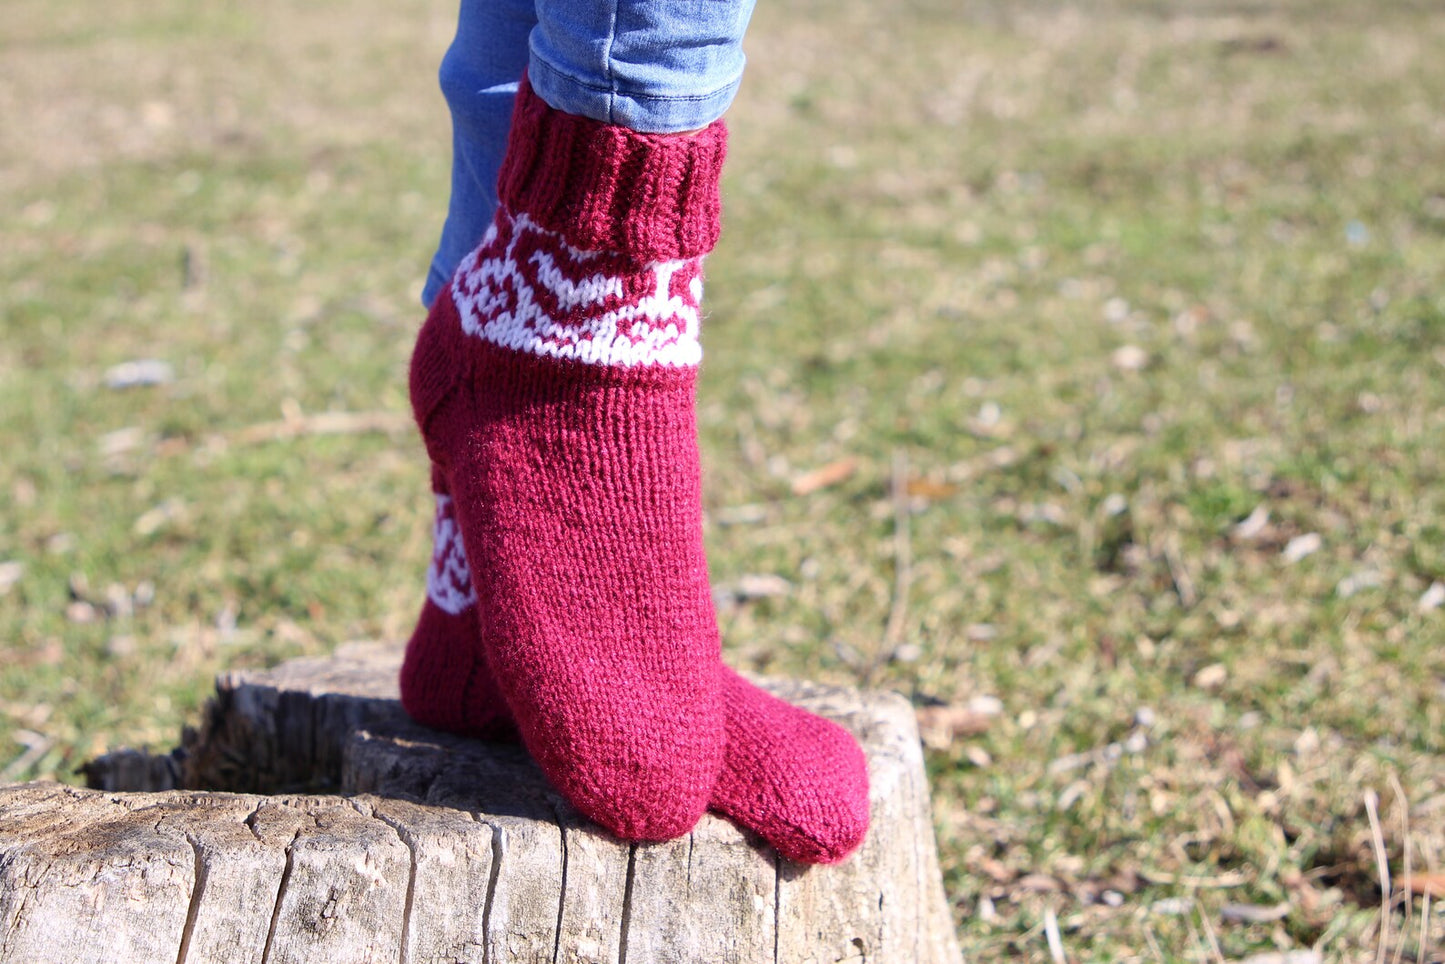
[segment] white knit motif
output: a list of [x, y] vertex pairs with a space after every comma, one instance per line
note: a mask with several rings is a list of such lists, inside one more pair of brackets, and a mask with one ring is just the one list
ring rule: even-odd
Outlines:
[[505, 239], [494, 223], [479, 247], [462, 261], [451, 290], [465, 332], [505, 348], [591, 364], [617, 366], [695, 366], [700, 363], [699, 309], [702, 293], [700, 258], [654, 262], [639, 269], [646, 274], [608, 274], [607, 266], [618, 262], [604, 253], [573, 248], [558, 234], [541, 228], [523, 214], [512, 219]]
[[434, 549], [426, 580], [428, 597], [439, 608], [452, 615], [457, 615], [476, 603], [477, 599], [453, 506], [453, 501], [449, 496], [437, 493], [436, 497], [436, 512], [434, 524]]

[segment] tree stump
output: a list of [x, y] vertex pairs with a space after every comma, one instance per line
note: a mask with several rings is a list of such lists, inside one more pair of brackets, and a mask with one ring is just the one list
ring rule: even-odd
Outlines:
[[585, 820], [550, 788], [522, 749], [441, 735], [411, 723], [395, 698], [398, 655], [393, 648], [352, 647], [327, 660], [297, 660], [270, 671], [225, 674], [199, 731], [187, 731], [181, 749], [163, 758], [122, 751], [88, 765], [89, 791], [47, 783], [0, 788], [0, 960], [7, 962], [307, 962], [568, 962], [623, 964], [646, 962], [884, 962], [941, 964], [961, 961], [942, 885], [913, 709], [899, 696], [764, 680], [768, 690], [842, 724], [858, 736], [870, 763], [872, 826], [861, 851], [838, 867], [810, 867], [786, 862], [760, 839], [710, 814], [685, 839], [630, 846]]

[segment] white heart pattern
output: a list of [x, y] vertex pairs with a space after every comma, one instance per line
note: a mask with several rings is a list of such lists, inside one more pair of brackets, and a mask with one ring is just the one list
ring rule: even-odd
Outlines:
[[696, 367], [702, 358], [698, 335], [702, 292], [701, 257], [639, 264], [615, 253], [575, 249], [559, 234], [540, 227], [525, 215], [512, 216], [503, 208], [479, 247], [464, 259], [454, 277], [452, 293], [465, 332], [505, 348], [591, 364], [626, 367], [645, 366]]

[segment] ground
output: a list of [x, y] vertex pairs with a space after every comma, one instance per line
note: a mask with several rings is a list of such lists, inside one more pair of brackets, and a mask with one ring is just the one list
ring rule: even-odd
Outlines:
[[[970, 961], [1067, 960], [1213, 961], [1312, 948], [1322, 960], [1445, 960], [1445, 216], [1445, 15], [1428, 2], [1101, 0], [1077, 4], [989, 0], [800, 0], [760, 6], [749, 43], [750, 71], [734, 112], [723, 243], [709, 263], [701, 401], [710, 558], [729, 662], [751, 670], [902, 690], [924, 722], [945, 879]], [[420, 601], [430, 535], [424, 459], [409, 420], [404, 371], [421, 313], [417, 295], [446, 200], [449, 130], [434, 78], [455, 9], [434, 0], [222, 3], [217, 0], [10, 0], [0, 50], [0, 614], [0, 780], [60, 777], [111, 745], [171, 746], [220, 670], [324, 652], [345, 639], [405, 639]]]

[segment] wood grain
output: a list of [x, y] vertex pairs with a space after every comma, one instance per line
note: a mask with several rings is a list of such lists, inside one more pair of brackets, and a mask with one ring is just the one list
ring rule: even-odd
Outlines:
[[861, 851], [839, 867], [809, 867], [784, 861], [760, 839], [710, 814], [684, 839], [639, 846], [614, 839], [570, 809], [519, 747], [479, 743], [428, 730], [409, 721], [396, 701], [394, 648], [352, 646], [331, 659], [293, 661], [270, 671], [226, 674], [200, 728], [185, 735], [182, 752], [149, 760], [130, 752], [96, 760], [87, 772], [100, 791], [41, 784], [0, 788], [0, 959], [9, 962], [334, 962], [578, 962], [582, 964], [857, 962], [936, 964], [961, 961], [939, 872], [921, 751], [912, 708], [900, 696], [763, 680], [768, 690], [850, 728], [870, 759], [872, 827]]

